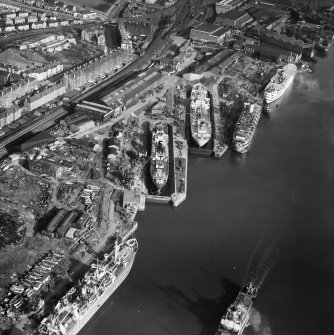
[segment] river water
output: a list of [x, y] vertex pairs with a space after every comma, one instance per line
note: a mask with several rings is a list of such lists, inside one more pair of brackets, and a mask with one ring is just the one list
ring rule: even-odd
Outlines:
[[139, 242], [139, 250], [132, 270], [126, 280], [83, 330], [81, 335], [213, 335], [226, 308], [235, 298], [241, 285], [254, 276], [261, 277], [267, 274], [254, 305], [253, 326], [247, 328], [244, 334], [279, 335], [334, 335], [334, 228], [333, 211], [334, 81], [334, 50], [331, 49], [327, 58], [319, 61], [313, 74], [298, 75], [293, 84], [281, 99], [278, 109], [268, 117], [262, 116], [250, 151], [243, 157], [229, 150], [221, 160], [191, 157], [189, 163], [188, 198], [179, 208], [163, 205], [147, 205], [145, 212], [138, 215], [139, 228], [136, 235]]

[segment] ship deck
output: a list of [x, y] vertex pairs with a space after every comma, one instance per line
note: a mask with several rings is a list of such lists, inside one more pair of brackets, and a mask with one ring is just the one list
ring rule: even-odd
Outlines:
[[190, 104], [191, 99], [189, 98], [188, 97], [186, 108], [186, 115], [185, 136], [186, 140], [187, 138], [188, 146], [188, 150], [190, 154], [199, 155], [209, 156], [213, 156], [214, 154], [214, 134], [215, 130], [214, 121], [214, 116], [213, 112], [212, 99], [210, 99], [210, 116], [212, 132], [210, 140], [202, 147], [200, 149], [196, 142], [193, 138], [191, 132], [190, 109], [191, 109]]
[[[148, 201], [157, 197], [157, 201], [161, 200], [162, 202], [166, 202], [170, 201], [171, 195], [175, 192], [174, 179], [174, 161], [173, 138], [173, 130], [172, 126], [168, 124], [168, 132], [169, 140], [168, 144], [169, 158], [169, 171], [168, 178], [166, 184], [162, 188], [159, 195], [157, 188], [152, 179], [150, 172], [150, 163], [146, 164], [143, 170], [144, 174], [145, 185], [148, 191], [148, 195], [147, 200]], [[146, 136], [145, 135], [146, 140], [144, 144], [146, 148], [148, 153], [149, 158], [151, 154], [151, 149], [152, 135], [150, 131], [148, 126], [145, 130]], [[168, 198], [167, 200], [164, 198]]]

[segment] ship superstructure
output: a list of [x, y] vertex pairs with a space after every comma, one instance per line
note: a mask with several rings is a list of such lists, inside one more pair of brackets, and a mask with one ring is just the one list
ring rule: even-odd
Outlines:
[[155, 123], [152, 130], [152, 137], [151, 160], [150, 171], [152, 179], [159, 191], [166, 183], [168, 178], [169, 170], [169, 148], [168, 144], [169, 140], [168, 129], [168, 125], [160, 121]]
[[281, 69], [278, 69], [277, 73], [274, 75], [269, 83], [266, 87], [264, 93], [264, 98], [266, 103], [270, 103], [276, 100], [281, 97], [293, 81], [295, 76], [297, 72], [297, 68], [295, 64], [290, 63], [286, 65]]
[[211, 138], [212, 130], [212, 126], [210, 118], [210, 97], [208, 96], [208, 92], [205, 86], [200, 83], [193, 86], [191, 93], [190, 114], [191, 133], [193, 138], [200, 147], [204, 146]]
[[76, 335], [95, 313], [119, 286], [130, 272], [138, 247], [137, 240], [132, 238], [116, 246], [110, 254], [105, 254], [104, 260], [95, 262], [91, 265], [91, 269], [87, 272], [82, 280], [77, 286], [70, 289], [60, 300], [56, 305], [54, 313], [43, 319], [41, 323], [34, 334], [43, 335]]
[[258, 102], [254, 103], [246, 102], [245, 101], [243, 110], [238, 119], [235, 130], [233, 136], [233, 149], [239, 153], [243, 153], [247, 152], [249, 146], [255, 133], [257, 125], [261, 115], [263, 103]]
[[251, 314], [253, 304], [256, 297], [257, 292], [257, 288], [250, 282], [246, 287], [242, 288], [238, 295], [236, 299], [229, 307], [225, 315], [221, 320], [218, 330], [217, 329], [216, 335], [242, 335], [244, 329], [248, 326], [248, 322]]

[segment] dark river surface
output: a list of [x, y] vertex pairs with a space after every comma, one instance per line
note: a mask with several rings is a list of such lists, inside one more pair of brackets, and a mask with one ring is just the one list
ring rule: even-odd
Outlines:
[[258, 293], [253, 318], [253, 326], [247, 328], [244, 334], [279, 335], [334, 335], [334, 234], [333, 203], [334, 91], [334, 50], [331, 49], [327, 58], [319, 61], [313, 74], [298, 75], [293, 84], [281, 99], [279, 107], [268, 117], [262, 116], [250, 151], [243, 157], [229, 150], [220, 160], [195, 157], [189, 157], [188, 199], [176, 209], [166, 205], [147, 205], [145, 212], [138, 215], [139, 228], [136, 235], [139, 242], [139, 248], [133, 268], [126, 280], [83, 330], [82, 335], [214, 335], [221, 317], [238, 293], [240, 286], [255, 275], [259, 278], [268, 274]]

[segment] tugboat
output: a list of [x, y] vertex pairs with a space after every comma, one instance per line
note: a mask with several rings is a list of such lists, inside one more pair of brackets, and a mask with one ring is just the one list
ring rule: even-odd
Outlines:
[[242, 335], [244, 330], [249, 324], [249, 320], [251, 313], [253, 304], [256, 297], [258, 288], [254, 286], [254, 285], [251, 281], [246, 287], [242, 288], [238, 295], [236, 299], [229, 307], [226, 313], [221, 320], [219, 327], [215, 335]]

